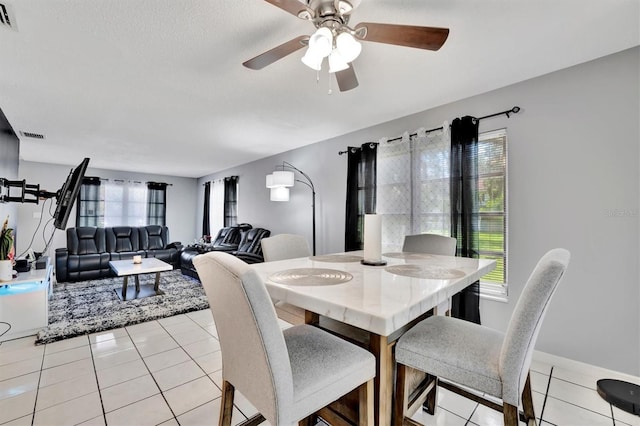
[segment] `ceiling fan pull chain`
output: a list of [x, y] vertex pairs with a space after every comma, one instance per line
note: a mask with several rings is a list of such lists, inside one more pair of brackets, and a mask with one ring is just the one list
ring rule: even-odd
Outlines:
[[329, 85], [328, 91], [328, 95], [332, 95], [332, 86], [331, 79], [332, 81], [331, 75], [329, 72], [328, 77], [328, 87]]

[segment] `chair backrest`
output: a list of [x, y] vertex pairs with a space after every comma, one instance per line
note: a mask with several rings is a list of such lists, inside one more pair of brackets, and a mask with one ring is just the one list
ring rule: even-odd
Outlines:
[[456, 256], [456, 240], [455, 238], [434, 234], [418, 234], [416, 235], [406, 235], [405, 237], [402, 251], [405, 252], [424, 253], [438, 255]]
[[503, 393], [502, 398], [505, 402], [517, 406], [527, 377], [536, 340], [550, 301], [567, 267], [571, 255], [566, 249], [553, 249], [542, 257], [531, 274], [516, 305], [506, 332], [502, 349], [500, 354], [499, 367], [503, 383]]
[[264, 260], [267, 262], [281, 260], [311, 256], [311, 252], [309, 246], [305, 237], [300, 235], [290, 234], [279, 234], [271, 237], [262, 239], [261, 242]]
[[148, 225], [140, 228], [139, 227], [140, 249], [145, 250], [161, 250], [165, 248], [169, 242], [169, 232], [168, 227], [159, 225]]
[[218, 233], [215, 237], [211, 242], [213, 247], [219, 247], [224, 244], [233, 245], [233, 244], [238, 245], [240, 238], [240, 229], [235, 226], [230, 226], [221, 228]]
[[104, 228], [88, 227], [80, 227], [76, 228], [69, 228], [66, 230], [67, 244], [67, 248], [70, 254], [77, 255], [102, 253], [106, 252], [105, 232]]
[[223, 379], [229, 382], [248, 399], [269, 422], [274, 425], [287, 423], [292, 416], [290, 411], [293, 404], [293, 381], [291, 367], [285, 341], [277, 320], [275, 309], [264, 284], [255, 271], [251, 270], [248, 264], [227, 253], [219, 252], [210, 252], [196, 257], [193, 261], [206, 293], [215, 322], [221, 347], [223, 367], [222, 373]]
[[261, 242], [262, 239], [270, 236], [270, 231], [266, 229], [260, 228], [253, 228], [242, 232], [242, 237], [237, 249], [237, 251], [250, 253], [258, 255], [262, 255], [262, 251]]
[[118, 226], [116, 227], [111, 227], [105, 228], [106, 240], [106, 245], [107, 251], [111, 253], [130, 252], [135, 252], [139, 250], [139, 231], [137, 227], [125, 226]]

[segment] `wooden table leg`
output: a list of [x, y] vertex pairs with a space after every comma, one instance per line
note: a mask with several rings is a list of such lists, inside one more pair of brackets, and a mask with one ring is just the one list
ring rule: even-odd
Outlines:
[[370, 346], [369, 350], [373, 353], [376, 359], [376, 376], [374, 382], [375, 387], [374, 394], [375, 398], [374, 403], [375, 406], [374, 417], [376, 425], [390, 425], [392, 416], [392, 402], [394, 385], [393, 380], [394, 367], [393, 350], [394, 343], [389, 343], [388, 336], [381, 336], [374, 333], [370, 333]]
[[137, 275], [134, 276], [135, 278], [136, 294], [140, 293], [140, 288], [139, 275], [135, 274]]

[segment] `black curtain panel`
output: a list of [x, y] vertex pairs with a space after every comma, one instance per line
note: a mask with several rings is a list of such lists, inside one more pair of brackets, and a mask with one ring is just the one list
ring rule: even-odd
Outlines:
[[152, 182], [147, 182], [148, 197], [147, 204], [147, 225], [157, 225], [166, 226], [166, 191], [167, 185], [166, 183]]
[[104, 226], [104, 200], [101, 189], [101, 181], [99, 177], [92, 177], [84, 176], [80, 191], [78, 195], [78, 200], [76, 212], [76, 227], [81, 227], [88, 226], [99, 227]]
[[[451, 177], [450, 181], [451, 213], [451, 227], [452, 237], [457, 238], [457, 256], [479, 258], [478, 220], [479, 216], [478, 205], [478, 126], [479, 122], [475, 117], [466, 116], [453, 120], [451, 128]], [[453, 296], [451, 311], [452, 316], [480, 324], [479, 298], [480, 290], [479, 280], [459, 293]]]
[[210, 207], [211, 185], [211, 181], [204, 183], [204, 196], [203, 215], [202, 234], [203, 236], [207, 235], [211, 235], [210, 226]]
[[363, 248], [364, 215], [376, 213], [376, 177], [377, 155], [377, 143], [367, 143], [359, 147], [348, 147], [347, 183], [346, 202], [345, 245], [345, 251], [359, 250]]
[[237, 225], [237, 196], [238, 176], [224, 177], [224, 225], [225, 227]]

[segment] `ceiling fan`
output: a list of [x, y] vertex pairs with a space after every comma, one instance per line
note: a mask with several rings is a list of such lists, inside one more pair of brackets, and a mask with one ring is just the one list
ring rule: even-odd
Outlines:
[[352, 62], [357, 58], [362, 48], [359, 40], [411, 47], [436, 51], [443, 45], [449, 35], [449, 29], [445, 28], [362, 22], [352, 28], [348, 25], [351, 13], [359, 5], [361, 0], [308, 0], [304, 3], [298, 0], [263, 0], [301, 19], [311, 21], [317, 29], [311, 36], [304, 35], [294, 38], [243, 63], [245, 67], [256, 70], [261, 69], [308, 45], [307, 51], [302, 59], [303, 63], [313, 69], [320, 71], [324, 58], [328, 58], [329, 72], [335, 74], [340, 91], [348, 91], [358, 86], [358, 82]]

